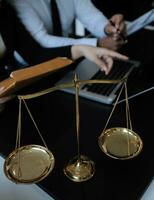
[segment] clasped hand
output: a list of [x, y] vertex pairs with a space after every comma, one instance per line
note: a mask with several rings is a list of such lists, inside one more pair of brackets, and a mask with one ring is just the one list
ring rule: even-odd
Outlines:
[[105, 26], [104, 30], [107, 36], [99, 39], [98, 42], [98, 46], [100, 47], [104, 47], [113, 50], [117, 50], [125, 44], [127, 43], [126, 36], [126, 26], [123, 15], [119, 14], [116, 14], [111, 17], [107, 25]]

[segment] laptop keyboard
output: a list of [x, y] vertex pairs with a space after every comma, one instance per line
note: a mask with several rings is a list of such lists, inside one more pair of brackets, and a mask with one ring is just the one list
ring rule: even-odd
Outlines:
[[[114, 63], [113, 67], [111, 71], [108, 75], [105, 75], [105, 73], [101, 71], [99, 71], [92, 77], [93, 81], [95, 79], [99, 80], [106, 79], [112, 80], [113, 79], [120, 79], [128, 76], [131, 71], [132, 71], [134, 64], [133, 62], [127, 62], [121, 61], [117, 60], [119, 61], [114, 61]], [[80, 89], [85, 90], [86, 90], [90, 92], [106, 96], [109, 96], [114, 89], [116, 88], [117, 84], [86, 84]]]
[[[131, 72], [131, 77], [140, 65], [139, 61], [130, 60], [126, 62], [126, 61], [115, 60], [112, 69], [108, 75], [107, 74], [106, 76], [104, 72], [98, 70], [98, 66], [86, 59], [84, 59], [78, 66], [75, 70], [75, 71], [78, 75], [80, 80], [90, 80], [88, 79], [97, 80], [116, 80], [121, 79], [128, 76]], [[121, 83], [115, 84], [99, 84], [95, 83], [97, 84], [85, 84], [81, 85], [79, 95], [82, 97], [98, 102], [108, 104], [112, 104], [114, 101], [117, 95], [117, 93], [120, 87]], [[63, 79], [58, 82], [58, 84], [64, 83], [68, 83], [73, 81], [74, 73], [74, 71], [70, 71]], [[74, 95], [75, 91], [74, 88], [65, 88], [61, 90]], [[135, 69], [135, 70], [132, 69], [136, 68]]]

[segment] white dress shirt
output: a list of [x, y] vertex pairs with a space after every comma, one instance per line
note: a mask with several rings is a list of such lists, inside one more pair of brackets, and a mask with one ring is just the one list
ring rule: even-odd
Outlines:
[[[8, 0], [15, 8], [17, 10], [18, 16], [27, 29], [35, 39], [38, 42], [45, 47], [56, 47], [72, 45], [83, 44], [91, 45], [96, 46], [98, 37], [105, 37], [104, 28], [108, 22], [107, 18], [97, 9], [94, 6], [90, 0], [57, 0], [57, 4], [60, 11], [60, 15], [62, 26], [63, 33], [63, 37], [53, 36], [52, 33], [52, 24], [50, 4], [50, 0]], [[75, 18], [79, 19], [85, 27], [89, 30], [91, 34], [97, 38], [85, 38], [79, 39], [69, 38], [68, 35], [72, 29], [72, 24]]]

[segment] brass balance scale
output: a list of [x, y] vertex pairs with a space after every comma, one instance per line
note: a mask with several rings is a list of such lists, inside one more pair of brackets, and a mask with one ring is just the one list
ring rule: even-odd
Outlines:
[[[121, 83], [121, 89], [108, 119], [105, 125], [104, 129], [98, 139], [99, 146], [103, 153], [110, 157], [115, 159], [124, 160], [131, 159], [135, 157], [141, 152], [143, 145], [142, 141], [139, 135], [132, 130], [132, 126], [129, 107], [127, 92], [127, 84], [126, 86], [127, 79], [115, 80], [79, 80], [75, 74], [73, 83], [62, 84], [33, 94], [18, 96], [19, 102], [19, 109], [17, 131], [16, 141], [16, 145], [15, 149], [6, 159], [4, 165], [4, 171], [7, 178], [16, 183], [27, 183], [27, 184], [39, 182], [49, 175], [53, 169], [55, 164], [55, 159], [52, 153], [48, 148], [38, 127], [29, 109], [25, 100], [35, 98], [63, 88], [73, 87], [75, 88], [76, 124], [77, 151], [77, 156], [70, 160], [63, 170], [65, 175], [71, 180], [75, 182], [81, 182], [89, 180], [93, 176], [95, 172], [95, 163], [86, 156], [84, 155], [80, 154], [80, 142], [79, 138], [80, 126], [79, 99], [79, 95], [80, 85], [84, 83], [89, 84], [93, 84], [97, 83], [102, 84], [114, 84]], [[27, 111], [37, 131], [43, 142], [44, 146], [34, 144], [30, 145], [21, 146], [21, 106], [23, 102]], [[126, 115], [126, 127], [115, 127], [107, 129], [108, 124], [110, 120], [118, 102], [123, 89], [125, 89]]]

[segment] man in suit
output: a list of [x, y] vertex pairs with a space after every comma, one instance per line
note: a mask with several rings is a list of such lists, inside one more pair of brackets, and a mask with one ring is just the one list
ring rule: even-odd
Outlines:
[[[122, 15], [120, 14], [113, 15], [110, 20], [110, 21], [94, 6], [90, 0], [36, 0], [8, 0], [15, 8], [21, 21], [32, 36], [41, 46], [49, 48], [54, 47], [58, 47], [70, 45], [82, 45], [80, 44], [88, 45], [104, 47], [109, 49], [116, 50], [122, 46], [125, 42], [120, 36], [120, 34], [125, 34], [125, 23]], [[72, 33], [73, 23], [76, 18], [80, 20], [84, 26], [93, 36], [92, 38], [85, 38], [76, 39], [68, 36]], [[56, 24], [60, 30], [61, 25], [61, 35], [54, 32]], [[109, 22], [113, 22], [112, 24]], [[59, 14], [56, 13], [59, 12]]]
[[25, 29], [23, 25], [21, 24], [14, 11], [7, 3], [5, 0], [0, 0], [0, 31], [1, 45], [0, 50], [1, 48], [0, 56], [1, 54], [0, 61], [0, 73], [1, 80], [10, 74], [10, 72], [21, 67], [18, 65], [14, 56], [14, 51], [17, 51], [30, 65], [34, 65], [59, 56], [68, 57], [74, 60], [76, 60], [82, 57], [85, 57], [98, 64], [101, 70], [105, 70], [106, 74], [112, 69], [113, 58], [126, 59], [128, 58], [113, 51], [107, 50], [107, 49], [84, 45], [77, 45], [61, 47], [53, 48], [46, 48], [37, 43]]

